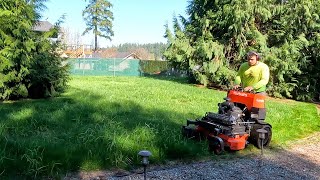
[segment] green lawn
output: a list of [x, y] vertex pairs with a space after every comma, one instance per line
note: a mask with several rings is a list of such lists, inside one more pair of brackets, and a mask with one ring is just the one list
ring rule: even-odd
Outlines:
[[[0, 105], [0, 174], [11, 177], [17, 175], [35, 177], [41, 175], [47, 175], [54, 176], [67, 171], [78, 170], [87, 170], [116, 168], [128, 168], [139, 164], [140, 160], [137, 154], [141, 149], [146, 149], [152, 152], [151, 164], [163, 163], [167, 160], [174, 159], [192, 159], [215, 156], [208, 153], [206, 142], [196, 142], [183, 139], [180, 134], [181, 128], [189, 117], [193, 119], [202, 116], [208, 111], [217, 112], [217, 104], [226, 96], [226, 92], [197, 87], [182, 82], [136, 77], [72, 77], [69, 88], [61, 97], [44, 100], [24, 100], [16, 102], [5, 102]], [[269, 99], [267, 103], [267, 120], [273, 127], [273, 133], [272, 146], [282, 146], [299, 138], [304, 137], [316, 131], [320, 131], [320, 118], [317, 114], [316, 106], [312, 104], [292, 101], [284, 101]], [[251, 151], [252, 147], [240, 153]]]

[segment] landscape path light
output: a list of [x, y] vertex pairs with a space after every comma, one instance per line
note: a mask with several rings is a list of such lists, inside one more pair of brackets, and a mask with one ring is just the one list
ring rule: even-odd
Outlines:
[[152, 155], [151, 152], [150, 152], [146, 150], [143, 150], [139, 152], [138, 155], [142, 157], [142, 161], [141, 162], [144, 168], [144, 180], [146, 180], [146, 168], [149, 163], [149, 157]]
[[257, 134], [258, 132], [260, 142], [257, 142], [262, 144], [260, 144], [261, 146], [261, 157], [259, 163], [259, 167], [260, 171], [259, 169], [258, 179], [262, 179], [261, 175], [262, 176], [263, 175], [261, 167], [262, 169], [263, 165], [263, 147], [265, 136], [267, 132], [265, 129], [261, 128], [262, 129], [257, 129]]
[[257, 131], [259, 135], [259, 137], [261, 144], [261, 155], [263, 155], [263, 146], [264, 142], [263, 144], [265, 137], [265, 136], [267, 132], [265, 129], [261, 128], [262, 129], [258, 129]]

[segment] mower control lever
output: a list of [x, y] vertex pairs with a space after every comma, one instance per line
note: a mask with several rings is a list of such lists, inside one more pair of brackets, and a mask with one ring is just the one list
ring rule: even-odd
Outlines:
[[245, 91], [244, 90], [244, 88], [240, 87], [236, 87], [238, 88], [233, 88], [233, 90], [240, 91], [241, 92], [246, 92], [254, 94], [257, 92], [255, 90]]
[[196, 124], [196, 121], [192, 120], [189, 120], [188, 118], [187, 122], [187, 126], [189, 126], [191, 124]]

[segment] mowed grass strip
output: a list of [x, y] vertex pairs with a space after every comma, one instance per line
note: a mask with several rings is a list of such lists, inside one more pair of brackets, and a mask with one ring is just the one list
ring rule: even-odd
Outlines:
[[[146, 149], [152, 152], [151, 163], [155, 164], [164, 163], [168, 160], [195, 159], [214, 156], [207, 152], [207, 143], [186, 140], [181, 137], [181, 126], [185, 124], [187, 119], [194, 119], [202, 116], [209, 111], [217, 112], [217, 103], [222, 102], [226, 92], [197, 87], [178, 81], [163, 80], [138, 77], [79, 77], [73, 76], [69, 84], [69, 88], [61, 97], [42, 100], [25, 100], [14, 102], [5, 102], [0, 105], [0, 172], [2, 176], [11, 177], [17, 175], [34, 177], [39, 177], [43, 175], [56, 176], [67, 171], [108, 169], [115, 168], [130, 168], [141, 163], [137, 153], [141, 150]], [[320, 120], [314, 104], [291, 101], [276, 100], [270, 98], [267, 102], [267, 120], [273, 127], [273, 133], [272, 146], [282, 146], [287, 143], [306, 136], [320, 129]]]

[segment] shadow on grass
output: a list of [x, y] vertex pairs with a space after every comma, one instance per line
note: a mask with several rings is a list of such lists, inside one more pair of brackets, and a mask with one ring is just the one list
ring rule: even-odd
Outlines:
[[[28, 177], [32, 179], [46, 175], [56, 177], [68, 171], [106, 169], [115, 167], [120, 168], [129, 168], [140, 163], [140, 159], [137, 154], [141, 149], [149, 149], [153, 154], [151, 163], [162, 163], [166, 158], [180, 159], [194, 156], [194, 152], [201, 152], [204, 148], [198, 143], [192, 143], [182, 139], [180, 134], [181, 126], [176, 120], [184, 117], [184, 115], [169, 111], [165, 111], [154, 108], [147, 109], [132, 101], [113, 102], [98, 95], [78, 89], [76, 94], [71, 95], [75, 98], [63, 97], [44, 100], [25, 100], [12, 103], [4, 103], [0, 105], [0, 147], [0, 173], [3, 178]], [[86, 98], [82, 94], [87, 94]]]
[[[10, 179], [24, 177], [32, 179], [43, 176], [49, 176], [58, 177], [63, 173], [70, 171], [121, 168], [131, 169], [140, 164], [140, 159], [137, 154], [139, 150], [146, 149], [152, 151], [151, 164], [162, 164], [168, 159], [192, 159], [208, 155], [206, 142], [199, 143], [182, 139], [180, 133], [181, 127], [180, 120], [185, 120], [185, 115], [169, 110], [165, 111], [157, 108], [146, 108], [130, 100], [115, 102], [111, 99], [102, 99], [107, 97], [78, 89], [71, 96], [63, 97], [45, 100], [27, 100], [11, 103], [4, 103], [0, 105], [0, 173], [2, 177]], [[233, 153], [229, 156], [247, 157], [238, 153]], [[227, 155], [220, 158], [213, 156], [218, 159], [230, 157]]]

